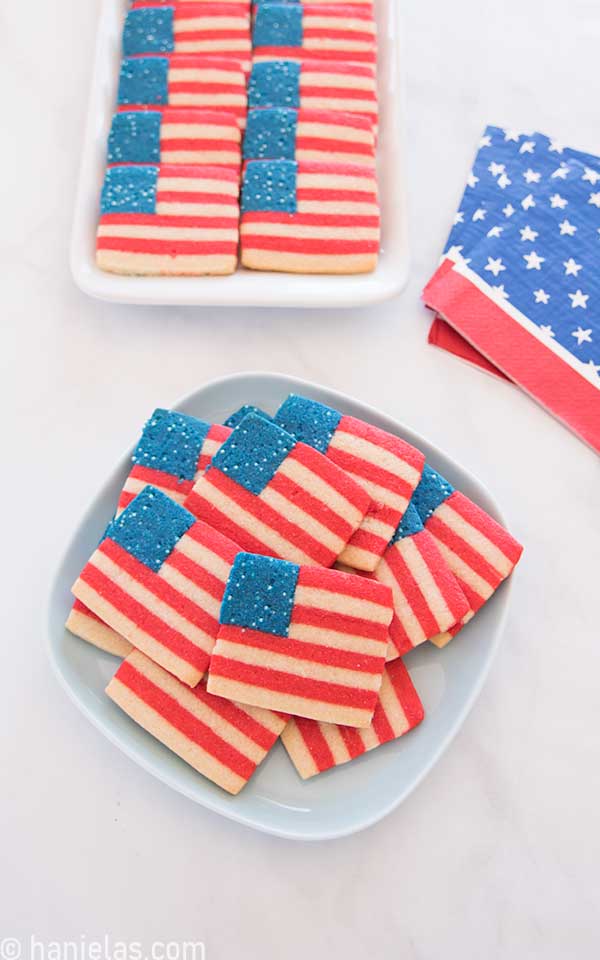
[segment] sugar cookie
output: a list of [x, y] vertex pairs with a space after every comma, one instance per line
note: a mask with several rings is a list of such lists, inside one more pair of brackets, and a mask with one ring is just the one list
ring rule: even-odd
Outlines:
[[348, 112], [366, 117], [373, 123], [374, 133], [377, 134], [378, 109], [375, 71], [372, 66], [329, 61], [306, 61], [302, 63], [291, 60], [280, 59], [253, 63], [248, 86], [248, 108], [281, 107], [291, 107], [314, 110], [328, 110]]
[[356, 418], [342, 414], [329, 406], [291, 393], [280, 407], [275, 417], [275, 422], [300, 440], [319, 450], [362, 485], [372, 499], [372, 504], [361, 525], [339, 557], [340, 562], [355, 568], [370, 571], [374, 570], [392, 538], [419, 481], [425, 460], [424, 455], [414, 447], [396, 436]]
[[287, 159], [301, 161], [337, 162], [363, 164], [375, 167], [375, 141], [372, 122], [364, 116], [336, 111], [312, 110], [283, 107], [252, 109], [248, 115], [243, 147], [244, 160], [263, 159]]
[[387, 666], [384, 672], [378, 701], [371, 724], [364, 730], [297, 717], [292, 717], [282, 734], [282, 741], [301, 778], [306, 779], [333, 767], [340, 765], [403, 735], [418, 725], [424, 717], [423, 707], [406, 667], [400, 659]]
[[392, 589], [394, 616], [390, 625], [390, 647], [387, 660], [401, 656], [416, 646], [450, 630], [466, 616], [470, 609], [468, 601], [430, 534], [426, 531], [414, 506], [410, 504], [390, 544], [383, 555], [374, 573], [375, 578]]
[[251, 52], [250, 17], [246, 3], [175, 2], [168, 6], [154, 3], [150, 0], [136, 0], [127, 14], [123, 30], [123, 56], [173, 53], [198, 54], [237, 59], [245, 69], [249, 69]]
[[97, 234], [96, 263], [103, 270], [124, 275], [169, 275], [176, 276], [233, 273], [237, 264], [238, 230], [238, 171], [226, 167], [173, 165], [126, 165], [107, 168], [102, 192], [101, 213]]
[[371, 502], [367, 493], [338, 467], [317, 451], [300, 442], [276, 425], [254, 414], [244, 418], [214, 456], [205, 474], [198, 479], [185, 503], [186, 508], [228, 536], [246, 550], [278, 557], [300, 563], [310, 563], [331, 566], [362, 520]]
[[241, 131], [236, 117], [226, 111], [211, 111], [194, 108], [181, 109], [168, 107], [161, 110], [119, 112], [114, 115], [109, 135], [107, 160], [109, 164], [137, 163], [146, 164], [202, 164], [231, 167], [239, 172], [241, 161]]
[[360, 273], [373, 271], [377, 263], [380, 233], [379, 209], [375, 171], [365, 165], [334, 163], [297, 162], [290, 160], [248, 161], [244, 170], [240, 230], [242, 265], [252, 269], [307, 273]]
[[388, 643], [387, 628], [392, 616], [390, 590], [373, 580], [315, 567], [306, 567], [268, 557], [242, 553], [237, 556], [227, 583], [221, 610], [219, 634], [211, 659], [207, 688], [212, 693], [252, 704], [329, 722], [366, 726], [370, 723], [377, 701]]
[[269, 3], [263, 2], [256, 7], [252, 35], [253, 61], [280, 59], [315, 60], [327, 60], [374, 64], [376, 60], [376, 29], [372, 8], [368, 5], [348, 7], [338, 4], [329, 5], [292, 3]]
[[494, 592], [503, 580], [510, 575], [521, 555], [523, 548], [503, 527], [467, 497], [458, 491], [440, 474], [427, 464], [412, 501], [427, 531], [433, 538], [443, 557], [458, 581], [473, 612], [478, 611]]
[[107, 695], [137, 723], [201, 774], [232, 794], [237, 794], [246, 784], [275, 742], [285, 725], [287, 718], [271, 711], [241, 705], [208, 693], [204, 681], [191, 690], [139, 651], [134, 651], [121, 665], [106, 688]]
[[75, 596], [115, 631], [189, 686], [195, 686], [206, 671], [217, 633], [219, 612], [226, 581], [238, 547], [156, 489], [148, 485], [108, 527], [104, 538], [84, 568], [72, 589]]

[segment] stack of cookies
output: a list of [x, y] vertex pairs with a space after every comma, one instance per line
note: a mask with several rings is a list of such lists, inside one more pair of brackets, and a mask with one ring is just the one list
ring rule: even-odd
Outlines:
[[97, 238], [97, 265], [107, 272], [136, 275], [183, 275], [231, 274], [240, 263], [250, 269], [305, 273], [364, 273], [376, 268], [380, 238], [380, 222], [375, 165], [377, 128], [376, 37], [372, 5], [365, 2], [257, 2], [251, 12], [250, 2], [189, 0], [133, 0], [124, 22], [117, 108], [111, 124]]
[[402, 657], [425, 640], [443, 647], [481, 607], [517, 563], [522, 548], [503, 528], [426, 463], [423, 454], [407, 442], [376, 427], [304, 397], [290, 395], [273, 417], [250, 406], [235, 412], [225, 425], [210, 424], [176, 411], [156, 410], [144, 427], [112, 521], [73, 587], [75, 601], [66, 625], [75, 635], [123, 659], [107, 689], [107, 695], [139, 724], [198, 771], [229, 792], [238, 793], [279, 737], [301, 777], [311, 777], [405, 734], [423, 720], [423, 707]]

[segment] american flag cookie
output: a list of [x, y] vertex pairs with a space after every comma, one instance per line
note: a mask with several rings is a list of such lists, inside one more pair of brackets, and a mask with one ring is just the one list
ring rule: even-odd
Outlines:
[[375, 170], [367, 166], [355, 164], [300, 162], [289, 160], [248, 161], [243, 174], [240, 232], [242, 264], [250, 269], [300, 273], [331, 274], [349, 274], [371, 272], [377, 265], [380, 237], [380, 221]]
[[145, 424], [139, 441], [132, 456], [132, 467], [119, 497], [117, 516], [148, 483], [160, 490], [178, 503], [183, 504], [193, 487], [195, 482], [205, 471], [214, 455], [231, 433], [231, 429], [224, 425], [212, 424], [180, 412], [157, 408]]
[[245, 703], [319, 720], [356, 726], [369, 726], [379, 694], [388, 640], [387, 630], [392, 614], [390, 590], [377, 582], [327, 569], [301, 566], [274, 558], [242, 553], [236, 559], [227, 583], [221, 610], [219, 634], [211, 659], [207, 685], [209, 692]]
[[236, 116], [225, 111], [212, 111], [195, 108], [167, 108], [160, 110], [117, 112], [113, 117], [108, 142], [107, 164], [206, 164], [216, 166], [228, 166], [239, 172], [241, 163], [241, 131]]
[[179, 276], [222, 275], [233, 273], [237, 265], [239, 173], [236, 169], [225, 167], [175, 164], [145, 165], [128, 165], [107, 168], [101, 198], [101, 213], [97, 232], [96, 261], [99, 268], [107, 272], [129, 275]]
[[361, 729], [296, 717], [292, 717], [282, 733], [282, 742], [300, 776], [306, 779], [347, 762], [386, 743], [399, 738], [420, 724], [424, 717], [423, 707], [409, 674], [401, 659], [385, 667], [377, 705], [369, 727]]
[[[231, 432], [226, 426], [211, 424], [183, 413], [157, 408], [147, 421], [132, 456], [132, 466], [119, 497], [116, 512], [117, 517], [147, 485], [151, 485], [178, 503], [183, 504], [195, 481], [205, 470], [214, 454]], [[75, 635], [109, 652], [125, 656], [131, 645], [105, 624], [79, 601], [75, 602], [65, 626]]]
[[123, 53], [126, 57], [139, 55], [172, 53], [197, 54], [237, 59], [247, 72], [250, 68], [251, 50], [250, 17], [246, 3], [175, 2], [167, 6], [155, 3], [151, 0], [136, 0], [127, 14], [123, 30]]
[[330, 110], [356, 114], [365, 117], [372, 122], [375, 135], [377, 134], [378, 108], [375, 70], [371, 65], [328, 61], [306, 61], [301, 63], [293, 60], [280, 59], [253, 63], [248, 85], [248, 108], [289, 107], [310, 110]]
[[180, 54], [173, 54], [166, 56], [127, 57], [121, 63], [119, 79], [117, 109], [126, 113], [135, 110], [176, 108], [180, 109], [197, 108], [226, 111], [236, 117], [242, 129], [245, 124], [247, 101], [245, 75], [239, 62], [232, 59]]
[[363, 489], [327, 458], [263, 417], [251, 414], [244, 418], [214, 456], [206, 472], [198, 480], [185, 502], [186, 508], [229, 537], [247, 551], [265, 554], [300, 563], [331, 566], [361, 522], [370, 504], [370, 498]]
[[340, 563], [369, 572], [374, 570], [393, 536], [420, 480], [425, 458], [420, 451], [396, 436], [356, 418], [342, 414], [329, 406], [291, 393], [280, 407], [275, 417], [276, 423], [303, 442], [320, 451], [364, 488], [373, 502], [360, 526], [339, 556]]
[[[457, 580], [468, 601], [471, 613], [477, 612], [514, 568], [520, 557], [523, 548], [504, 528], [426, 463], [423, 475], [412, 499], [427, 532], [431, 535], [444, 559]], [[456, 633], [462, 624], [432, 640], [442, 647]]]
[[253, 50], [253, 62], [287, 59], [303, 61], [312, 60], [324, 60], [376, 64], [376, 29], [372, 8], [367, 5], [348, 7], [338, 4], [331, 5], [292, 3], [260, 3], [255, 10], [252, 38]]
[[414, 647], [443, 633], [460, 623], [470, 610], [469, 604], [458, 582], [443, 558], [431, 535], [426, 531], [414, 506], [410, 503], [374, 574], [376, 579], [392, 589], [394, 613], [390, 627], [390, 644], [387, 660], [402, 656]]
[[104, 651], [119, 657], [125, 657], [135, 648], [119, 634], [105, 623], [80, 601], [76, 599], [65, 624], [66, 628], [77, 637]]
[[149, 486], [110, 524], [102, 541], [82, 571], [72, 589], [73, 594], [111, 628], [189, 686], [195, 686], [205, 673], [218, 630], [219, 610], [229, 571], [239, 548], [232, 542], [195, 517], [159, 491]]
[[243, 147], [243, 156], [245, 160], [285, 159], [301, 161], [337, 161], [375, 166], [375, 142], [372, 123], [368, 118], [359, 115], [333, 111], [299, 109], [284, 107], [253, 109], [248, 115]]
[[287, 717], [271, 711], [239, 704], [208, 693], [204, 680], [192, 690], [139, 651], [134, 651], [119, 667], [106, 689], [107, 696], [140, 726], [200, 773], [231, 794], [237, 794], [245, 786], [276, 741], [287, 721]]

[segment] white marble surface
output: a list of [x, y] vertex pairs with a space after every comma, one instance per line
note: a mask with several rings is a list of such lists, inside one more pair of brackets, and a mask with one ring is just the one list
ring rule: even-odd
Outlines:
[[[515, 388], [486, 376], [425, 344], [428, 316], [419, 303], [419, 290], [435, 263], [477, 138], [486, 121], [545, 130], [574, 145], [599, 151], [597, 50], [600, 39], [600, 9], [592, 0], [484, 3], [468, 0], [404, 2], [409, 111], [408, 164], [413, 267], [410, 286], [399, 300], [366, 311], [301, 313], [120, 308], [88, 300], [75, 289], [69, 276], [67, 250], [97, 3], [67, 2], [30, 5], [5, 3], [1, 14], [4, 86], [3, 125], [12, 132], [2, 152], [4, 229], [0, 238], [3, 272], [2, 364], [4, 482], [2, 581], [7, 584], [0, 678], [0, 709], [5, 738], [2, 759], [0, 936], [50, 938], [204, 939], [209, 960], [323, 960], [333, 954], [347, 958], [585, 960], [599, 955], [598, 692], [600, 673], [597, 608], [600, 561], [599, 462], [590, 451]], [[154, 781], [103, 740], [66, 699], [51, 674], [45, 653], [45, 598], [56, 559], [104, 473], [122, 452], [152, 405], [168, 403], [211, 377], [250, 368], [287, 371], [355, 394], [430, 435], [492, 488], [526, 547], [503, 646], [477, 706], [439, 766], [400, 809], [366, 833], [334, 843], [305, 846], [268, 838], [211, 815]]]

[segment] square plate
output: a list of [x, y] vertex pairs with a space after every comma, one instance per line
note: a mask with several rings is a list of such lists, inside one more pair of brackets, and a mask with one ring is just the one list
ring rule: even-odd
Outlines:
[[[82, 711], [113, 743], [153, 775], [196, 802], [227, 817], [266, 832], [287, 838], [315, 840], [345, 836], [373, 824], [395, 808], [423, 779], [458, 731], [479, 693], [500, 640], [508, 605], [511, 580], [505, 581], [459, 636], [441, 651], [426, 642], [404, 658], [425, 707], [425, 721], [409, 735], [307, 781], [301, 781], [279, 742], [242, 792], [235, 798], [220, 790], [144, 731], [103, 694], [105, 688], [119, 661], [71, 635], [63, 626], [72, 602], [70, 588], [96, 546], [112, 514], [130, 465], [130, 451], [107, 479], [75, 533], [57, 573], [52, 590], [49, 609], [50, 658], [61, 683]], [[496, 519], [506, 525], [494, 500], [478, 481], [423, 438], [387, 416], [351, 398], [312, 383], [277, 374], [248, 373], [227, 377], [207, 384], [177, 404], [174, 408], [212, 422], [221, 422], [243, 403], [256, 404], [272, 414], [290, 391], [301, 393], [399, 435], [423, 450], [431, 464]]]
[[408, 253], [403, 151], [403, 82], [401, 68], [399, 11], [394, 0], [375, 0], [378, 35], [378, 91], [380, 103], [378, 177], [382, 222], [382, 241], [378, 266], [372, 274], [332, 276], [300, 275], [251, 271], [240, 268], [229, 277], [127, 277], [103, 272], [95, 265], [95, 240], [101, 188], [105, 169], [107, 136], [115, 107], [120, 58], [122, 24], [128, 0], [103, 0], [98, 26], [95, 58], [71, 242], [71, 269], [76, 284], [87, 294], [109, 301], [138, 304], [327, 307], [348, 307], [385, 300], [399, 293], [408, 280]]

